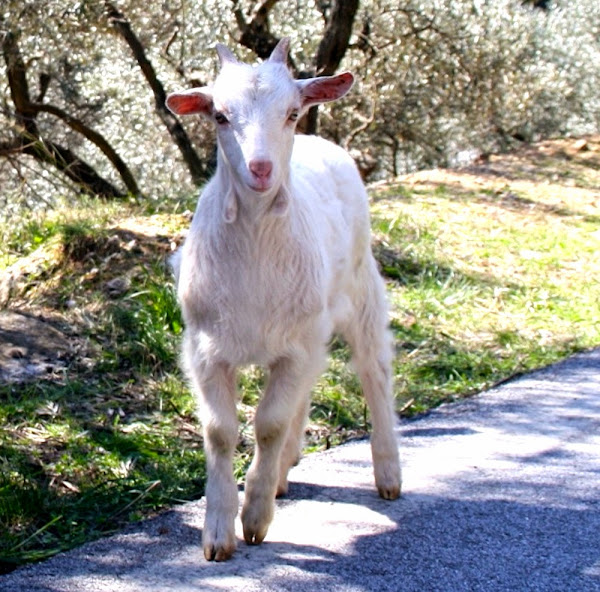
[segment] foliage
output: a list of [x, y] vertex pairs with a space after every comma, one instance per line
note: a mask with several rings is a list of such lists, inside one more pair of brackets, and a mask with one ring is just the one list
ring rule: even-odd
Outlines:
[[[560, 135], [591, 133], [600, 127], [600, 100], [596, 91], [600, 84], [600, 5], [594, 0], [574, 3], [556, 0], [544, 11], [518, 1], [408, 0], [401, 2], [363, 0], [356, 15], [351, 40], [340, 67], [356, 71], [359, 82], [350, 97], [321, 111], [320, 132], [352, 150], [363, 173], [374, 179], [429, 166], [462, 164], [478, 154], [494, 152], [519, 142]], [[314, 73], [321, 43], [328, 31], [330, 12], [324, 3], [293, 3], [282, 0], [256, 5], [245, 0], [212, 0], [198, 4], [185, 0], [130, 2], [7, 0], [0, 11], [0, 35], [5, 41], [9, 32], [20, 47], [29, 87], [38, 133], [51, 148], [66, 147], [121, 193], [136, 185], [122, 186], [125, 179], [102, 149], [99, 134], [128, 167], [142, 195], [152, 202], [165, 196], [177, 199], [190, 191], [193, 182], [166, 116], [160, 112], [159, 97], [151, 88], [132, 51], [109, 16], [111, 5], [121, 10], [139, 40], [155, 76], [166, 90], [208, 83], [215, 75], [216, 61], [213, 48], [216, 41], [227, 41], [243, 59], [254, 60], [254, 53], [236, 43], [240, 40], [260, 51], [260, 42], [287, 35], [292, 37], [292, 63], [296, 73]], [[60, 195], [79, 190], [55, 166], [17, 151], [23, 121], [17, 118], [9, 84], [3, 84], [0, 105], [0, 175], [4, 217], [20, 206], [45, 207]], [[189, 118], [182, 123], [207, 171], [214, 157], [213, 132], [200, 118]], [[8, 74], [6, 60], [0, 60], [0, 79], [6, 81]], [[247, 42], [249, 28], [255, 36], [255, 46]], [[97, 134], [81, 134], [81, 125]]]
[[[383, 48], [361, 64], [352, 64], [362, 82], [360, 112], [374, 113], [373, 122], [351, 143], [364, 154], [372, 151], [386, 175], [432, 166], [465, 164], [473, 155], [503, 150], [519, 141], [531, 141], [558, 135], [579, 134], [596, 130], [600, 121], [600, 104], [592, 89], [599, 81], [598, 3], [554, 3], [551, 11], [536, 10], [511, 1], [490, 2], [449, 0], [439, 3], [410, 0], [398, 7], [396, 3], [379, 3], [379, 13], [364, 7], [371, 19], [371, 40], [376, 48]], [[342, 105], [337, 105], [336, 116], [343, 122]]]

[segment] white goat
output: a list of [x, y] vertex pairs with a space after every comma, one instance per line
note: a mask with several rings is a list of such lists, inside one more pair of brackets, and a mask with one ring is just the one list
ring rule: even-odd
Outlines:
[[174, 263], [185, 324], [183, 362], [196, 392], [204, 431], [208, 475], [206, 517], [203, 532], [204, 556], [209, 560], [227, 560], [236, 548], [234, 522], [238, 507], [237, 490], [232, 471], [232, 458], [238, 435], [235, 368], [252, 362], [269, 369], [269, 382], [255, 414], [256, 453], [247, 475], [242, 519], [244, 538], [249, 545], [262, 543], [274, 514], [274, 498], [287, 491], [287, 473], [299, 459], [311, 388], [325, 365], [327, 343], [334, 332], [340, 333], [353, 349], [353, 359], [370, 409], [373, 427], [371, 443], [376, 485], [382, 498], [395, 499], [400, 495], [400, 466], [395, 435], [391, 380], [391, 340], [388, 331], [384, 286], [370, 250], [370, 234], [367, 195], [354, 163], [347, 153], [330, 142], [311, 136], [295, 136], [296, 122], [311, 105], [341, 98], [353, 84], [352, 73], [295, 81], [286, 66], [289, 40], [283, 38], [267, 61], [255, 67], [239, 62], [225, 46], [216, 46], [222, 68], [213, 85], [170, 94], [166, 104], [176, 115], [198, 113], [216, 121], [219, 166], [201, 195], [187, 240]]

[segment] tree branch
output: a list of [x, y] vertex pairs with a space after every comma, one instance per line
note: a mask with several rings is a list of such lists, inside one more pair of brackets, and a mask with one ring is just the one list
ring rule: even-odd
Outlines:
[[209, 176], [208, 168], [198, 156], [187, 133], [179, 121], [165, 106], [166, 92], [156, 73], [152, 64], [148, 59], [144, 48], [124, 14], [117, 9], [110, 1], [106, 0], [105, 6], [109, 22], [112, 24], [130, 48], [148, 83], [154, 95], [156, 111], [179, 149], [182, 155], [194, 182], [198, 185], [204, 182]]
[[[334, 0], [325, 31], [318, 48], [316, 59], [316, 72], [318, 76], [326, 76], [333, 75], [338, 68], [348, 47], [354, 21], [359, 4], [359, 0]], [[316, 134], [318, 127], [318, 106], [314, 106], [309, 109], [304, 127], [307, 134]]]
[[21, 153], [23, 149], [22, 141], [18, 137], [9, 141], [1, 142], [0, 145], [0, 157], [8, 157], [15, 154]]
[[267, 59], [271, 54], [280, 39], [272, 34], [270, 30], [269, 14], [272, 9], [279, 0], [265, 0], [256, 10], [250, 21], [247, 21], [242, 9], [239, 5], [239, 0], [233, 0], [233, 9], [237, 24], [241, 34], [239, 42], [244, 46], [251, 50], [261, 59]]
[[26, 73], [27, 73], [26, 66], [21, 54], [16, 35], [11, 31], [7, 31], [4, 36], [2, 43], [2, 49], [3, 55], [6, 65], [11, 97], [15, 107], [18, 122], [28, 133], [37, 132], [37, 127], [35, 123], [35, 113], [31, 108], [30, 96]]
[[334, 0], [327, 26], [317, 52], [316, 63], [317, 76], [324, 76], [333, 75], [338, 68], [343, 58], [348, 47], [352, 31], [354, 21], [359, 4], [359, 0]]
[[39, 90], [38, 95], [35, 101], [37, 103], [41, 103], [43, 102], [51, 80], [51, 75], [43, 71], [39, 76]]
[[141, 194], [136, 181], [130, 170], [115, 150], [101, 134], [90, 128], [80, 120], [70, 115], [58, 107], [47, 104], [32, 103], [31, 107], [35, 110], [36, 114], [40, 112], [45, 112], [54, 115], [66, 123], [70, 128], [79, 133], [98, 147], [102, 151], [118, 172], [129, 192], [133, 195], [138, 196]]
[[14, 140], [0, 145], [0, 155], [20, 153], [31, 155], [39, 161], [53, 165], [86, 192], [107, 197], [124, 197], [122, 193], [111, 183], [103, 178], [88, 164], [75, 155], [71, 150], [42, 137], [37, 126], [36, 117], [40, 107], [31, 101], [27, 79], [27, 69], [21, 54], [16, 35], [8, 30], [2, 40], [2, 50], [12, 99], [15, 109], [17, 136]]
[[124, 197], [123, 193], [117, 189], [114, 185], [97, 174], [94, 168], [81, 159], [69, 149], [51, 141], [40, 138], [35, 141], [23, 144], [22, 152], [31, 155], [39, 161], [53, 165], [86, 192], [91, 194], [109, 198]]
[[343, 146], [347, 151], [350, 149], [350, 145], [359, 134], [364, 131], [375, 121], [376, 105], [376, 98], [371, 104], [370, 114], [367, 118], [361, 117], [362, 121], [359, 125], [352, 129], [344, 141]]

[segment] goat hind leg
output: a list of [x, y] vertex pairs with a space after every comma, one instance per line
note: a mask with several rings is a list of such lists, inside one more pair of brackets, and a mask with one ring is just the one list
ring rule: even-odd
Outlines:
[[[274, 514], [274, 502], [278, 489], [282, 487], [281, 468], [298, 457], [301, 429], [306, 411], [306, 396], [322, 365], [320, 352], [311, 360], [293, 360], [285, 357], [272, 365], [270, 377], [265, 394], [258, 407], [255, 418], [256, 449], [254, 458], [246, 478], [245, 500], [242, 512], [242, 521], [245, 541], [249, 544], [259, 544], [263, 541]], [[285, 485], [287, 489], [287, 471], [290, 466], [285, 466]]]
[[401, 473], [397, 441], [394, 431], [396, 420], [394, 405], [392, 381], [392, 345], [391, 336], [387, 327], [387, 307], [383, 282], [379, 276], [372, 260], [368, 280], [361, 298], [355, 304], [355, 316], [344, 332], [353, 354], [352, 360], [359, 377], [370, 412], [372, 425], [371, 445], [376, 485], [381, 497], [385, 499], [395, 499], [400, 496], [401, 486]]
[[299, 462], [302, 450], [304, 430], [307, 422], [310, 405], [310, 393], [309, 390], [299, 402], [298, 407], [289, 427], [286, 439], [281, 453], [279, 465], [279, 476], [276, 494], [277, 497], [286, 495], [288, 490], [288, 476], [289, 470]]

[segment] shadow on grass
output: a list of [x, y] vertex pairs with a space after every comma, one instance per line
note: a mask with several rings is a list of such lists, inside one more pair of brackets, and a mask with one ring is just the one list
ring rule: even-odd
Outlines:
[[[0, 386], [0, 410], [6, 422], [0, 430], [0, 573], [6, 573], [20, 565], [40, 560], [108, 534], [163, 507], [179, 502], [198, 498], [204, 491], [205, 467], [200, 438], [192, 438], [188, 432], [178, 433], [176, 427], [167, 428], [158, 421], [151, 401], [139, 403], [134, 397], [111, 400], [98, 397], [98, 384], [68, 383], [38, 383]], [[135, 428], [145, 417], [147, 422], [139, 429]], [[109, 414], [112, 404], [119, 410]]]
[[492, 196], [488, 194], [467, 192], [460, 197], [468, 196], [466, 198], [482, 203], [486, 203], [495, 205], [509, 211], [524, 213], [540, 212], [544, 214], [550, 215], [562, 218], [576, 218], [592, 224], [600, 224], [600, 216], [589, 214], [566, 207], [541, 202], [524, 197], [512, 191], [507, 192]]
[[388, 244], [377, 240], [373, 245], [373, 254], [379, 265], [380, 271], [384, 277], [397, 282], [400, 286], [415, 287], [431, 285], [480, 288], [484, 289], [500, 287], [516, 291], [525, 289], [518, 284], [499, 280], [490, 274], [466, 273], [438, 260], [422, 255], [416, 255], [406, 252], [400, 248], [393, 248]]

